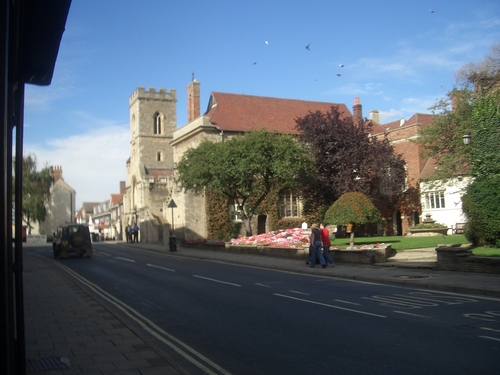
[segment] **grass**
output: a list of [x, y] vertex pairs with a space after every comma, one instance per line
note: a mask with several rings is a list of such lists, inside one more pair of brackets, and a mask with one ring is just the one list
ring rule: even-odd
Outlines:
[[[436, 247], [440, 244], [463, 244], [468, 242], [464, 235], [452, 235], [448, 236], [429, 236], [423, 237], [401, 236], [391, 236], [369, 237], [355, 237], [354, 242], [355, 246], [367, 244], [373, 244], [380, 243], [391, 244], [392, 248], [397, 251], [404, 250], [424, 248]], [[349, 245], [349, 238], [338, 238], [333, 241], [332, 245], [337, 246], [342, 246]]]
[[[380, 243], [391, 244], [392, 248], [397, 251], [415, 249], [436, 247], [440, 244], [466, 244], [468, 242], [464, 235], [449, 235], [445, 236], [431, 236], [423, 237], [401, 236], [362, 237], [355, 237], [354, 242], [355, 246]], [[500, 248], [477, 247], [473, 249], [473, 254], [479, 256], [500, 257]], [[332, 243], [333, 246], [349, 246], [349, 238], [336, 238]]]

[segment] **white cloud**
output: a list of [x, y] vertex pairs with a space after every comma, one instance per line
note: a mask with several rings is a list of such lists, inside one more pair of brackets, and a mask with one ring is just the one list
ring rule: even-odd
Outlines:
[[32, 153], [36, 155], [40, 168], [46, 165], [62, 167], [64, 180], [76, 191], [76, 198], [77, 210], [84, 201], [103, 201], [110, 198], [110, 194], [119, 193], [119, 182], [126, 180], [126, 161], [129, 156], [129, 132], [128, 125], [124, 126], [113, 125], [90, 130], [86, 133], [71, 136], [67, 138], [54, 138], [48, 139], [42, 144], [24, 144], [24, 154]]

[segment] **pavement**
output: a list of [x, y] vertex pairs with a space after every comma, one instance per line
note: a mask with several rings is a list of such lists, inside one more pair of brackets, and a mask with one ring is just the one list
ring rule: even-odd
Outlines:
[[[51, 259], [24, 252], [24, 287], [25, 332], [27, 365], [26, 372], [42, 375], [77, 374], [95, 375], [114, 374], [168, 375], [187, 374], [165, 354], [104, 306], [94, 295], [66, 273]], [[119, 245], [167, 254], [171, 256], [184, 257], [272, 269], [281, 271], [376, 283], [411, 287], [439, 291], [478, 295], [500, 299], [500, 275], [446, 271], [436, 270], [436, 255], [434, 248], [402, 251], [387, 262], [370, 265], [340, 264], [323, 268], [318, 265], [314, 268], [308, 267], [303, 260], [258, 255], [227, 253], [222, 250], [216, 251], [197, 248], [177, 247], [177, 251], [171, 253], [168, 246], [142, 243], [112, 242]]]

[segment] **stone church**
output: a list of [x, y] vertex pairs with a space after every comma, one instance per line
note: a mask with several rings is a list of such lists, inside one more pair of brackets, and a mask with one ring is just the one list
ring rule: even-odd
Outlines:
[[[176, 129], [176, 104], [177, 98], [175, 90], [137, 88], [129, 99], [130, 119], [130, 156], [126, 163], [127, 173], [124, 200], [124, 226], [137, 224], [140, 229], [139, 235], [141, 241], [167, 243], [171, 232], [179, 239], [202, 239], [207, 237], [205, 202], [204, 196], [186, 192], [175, 184], [174, 167], [187, 149], [197, 147], [204, 138], [219, 141], [254, 130], [265, 129], [269, 131], [291, 134], [296, 134], [295, 125], [295, 118], [305, 116], [311, 111], [327, 112], [335, 105], [344, 116], [352, 116], [344, 104], [328, 103], [213, 92], [210, 96], [206, 112], [201, 115], [200, 106], [200, 83], [194, 79], [187, 85], [188, 123]], [[295, 216], [300, 216], [300, 202], [297, 196], [289, 196], [283, 204], [295, 208], [285, 211]], [[260, 217], [258, 226], [260, 232], [269, 230], [265, 217]]]
[[[178, 129], [176, 123], [176, 106], [177, 98], [175, 90], [137, 88], [129, 99], [130, 117], [130, 157], [126, 163], [127, 173], [124, 200], [124, 218], [123, 227], [137, 223], [140, 229], [139, 235], [141, 241], [167, 244], [169, 236], [173, 234], [180, 240], [207, 239], [207, 217], [204, 196], [185, 191], [175, 184], [175, 165], [188, 149], [197, 147], [205, 138], [219, 143], [233, 136], [260, 129], [287, 134], [297, 134], [295, 119], [316, 111], [329, 112], [333, 105], [341, 115], [363, 119], [361, 103], [356, 97], [351, 113], [345, 104], [318, 102], [216, 92], [211, 92], [206, 110], [202, 115], [200, 109], [200, 83], [194, 79], [187, 85], [188, 122]], [[408, 183], [407, 191], [414, 191], [415, 195], [400, 207], [388, 207], [383, 213], [383, 233], [387, 235], [404, 235], [413, 224], [418, 223], [422, 214], [419, 190], [419, 182], [423, 177], [430, 160], [422, 156], [421, 146], [410, 141], [419, 136], [420, 129], [435, 120], [433, 115], [416, 114], [407, 121], [403, 119], [387, 124], [379, 124], [378, 111], [370, 111], [370, 118], [373, 122], [373, 136], [388, 137], [397, 152], [402, 154], [407, 164]], [[280, 198], [280, 218], [302, 218], [302, 201], [291, 193]], [[267, 218], [264, 214], [258, 216], [253, 224], [259, 234], [270, 230]], [[456, 221], [460, 213], [452, 212], [449, 221]], [[228, 207], [236, 221], [235, 207]], [[445, 206], [448, 212], [451, 203]], [[439, 209], [444, 212], [444, 203]]]

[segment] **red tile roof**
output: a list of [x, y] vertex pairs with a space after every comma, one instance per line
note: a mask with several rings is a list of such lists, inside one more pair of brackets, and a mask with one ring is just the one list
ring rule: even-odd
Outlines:
[[[394, 121], [384, 124], [374, 124], [372, 129], [374, 134], [382, 133], [385, 131], [390, 131], [395, 130], [401, 127], [407, 127], [413, 125], [420, 125], [424, 127], [436, 120], [437, 115], [425, 114], [420, 113], [416, 113], [407, 120], [401, 119], [403, 120], [398, 120]], [[402, 125], [401, 126], [401, 121], [404, 121]]]
[[341, 114], [345, 116], [352, 116], [350, 112], [344, 104], [320, 102], [246, 95], [215, 92], [212, 91], [208, 110], [205, 114], [210, 117], [210, 122], [221, 130], [228, 131], [245, 132], [263, 129], [272, 132], [276, 132], [290, 134], [294, 134], [298, 133], [295, 128], [296, 124], [295, 119], [303, 117], [311, 112], [321, 111], [325, 113], [330, 111], [332, 106], [336, 106]]
[[111, 194], [111, 205], [114, 206], [118, 205], [118, 204], [123, 202], [123, 198], [124, 194]]

